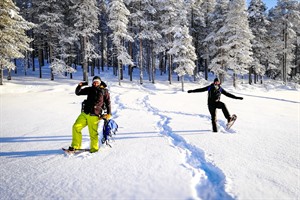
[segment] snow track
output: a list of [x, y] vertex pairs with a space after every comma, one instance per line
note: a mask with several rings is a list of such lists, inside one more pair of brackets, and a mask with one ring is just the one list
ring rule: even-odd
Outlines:
[[184, 159], [184, 165], [187, 169], [192, 171], [193, 180], [191, 180], [192, 188], [194, 189], [193, 194], [193, 199], [233, 199], [225, 190], [226, 178], [221, 170], [216, 166], [210, 163], [205, 160], [205, 154], [202, 150], [197, 147], [193, 145], [188, 143], [183, 137], [173, 132], [170, 126], [170, 122], [171, 118], [150, 105], [149, 98], [147, 94], [143, 100], [144, 108], [149, 112], [156, 116], [159, 116], [159, 120], [157, 123], [157, 127], [159, 127], [161, 134], [169, 138], [171, 145], [178, 150]]

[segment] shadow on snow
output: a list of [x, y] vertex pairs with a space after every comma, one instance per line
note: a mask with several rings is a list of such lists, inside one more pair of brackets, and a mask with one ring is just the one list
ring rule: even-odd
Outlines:
[[61, 154], [62, 152], [62, 150], [58, 150], [60, 149], [56, 150], [43, 150], [27, 151], [10, 152], [0, 152], [0, 157], [16, 158], [21, 157], [28, 157], [45, 156]]

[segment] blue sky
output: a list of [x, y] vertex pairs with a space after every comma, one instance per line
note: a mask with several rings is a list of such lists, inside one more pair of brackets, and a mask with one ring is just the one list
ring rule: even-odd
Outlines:
[[[267, 8], [268, 9], [269, 9], [276, 6], [277, 2], [277, 0], [264, 0], [262, 1], [266, 4]], [[248, 5], [251, 0], [247, 0], [247, 5]]]

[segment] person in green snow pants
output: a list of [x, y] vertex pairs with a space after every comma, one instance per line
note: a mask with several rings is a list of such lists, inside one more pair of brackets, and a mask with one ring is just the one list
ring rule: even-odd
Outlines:
[[[73, 151], [77, 149], [81, 149], [82, 138], [82, 134], [81, 132], [84, 127], [88, 126], [89, 133], [90, 139], [90, 152], [97, 152], [99, 148], [98, 129], [98, 124], [101, 119], [107, 119], [107, 120], [111, 118], [111, 108], [110, 95], [108, 91], [107, 86], [100, 78], [98, 75], [93, 78], [93, 83], [91, 87], [83, 87], [87, 85], [87, 82], [82, 82], [77, 85], [75, 92], [76, 95], [87, 95], [87, 99], [84, 101], [84, 105], [81, 113], [76, 120], [73, 126], [72, 131], [72, 143], [68, 150]], [[103, 113], [106, 111], [106, 114]]]

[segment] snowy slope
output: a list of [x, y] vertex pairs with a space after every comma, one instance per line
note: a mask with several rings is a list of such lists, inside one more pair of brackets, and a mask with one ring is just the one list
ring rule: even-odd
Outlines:
[[[230, 112], [238, 115], [237, 121], [230, 131], [225, 130], [225, 119], [220, 110], [218, 114], [219, 133], [212, 133], [209, 113], [207, 107], [207, 93], [181, 93], [180, 83], [169, 84], [165, 81], [159, 81], [154, 85], [147, 82], [141, 86], [136, 81], [132, 82], [124, 81], [120, 87], [115, 77], [111, 76], [111, 71], [100, 75], [108, 85], [111, 92], [113, 116], [120, 127], [112, 147], [101, 146], [99, 152], [94, 154], [85, 153], [71, 157], [64, 155], [60, 148], [69, 146], [71, 142], [71, 128], [80, 111], [81, 102], [86, 97], [74, 95], [75, 87], [81, 78], [80, 74], [73, 80], [62, 78], [52, 81], [30, 77], [14, 77], [13, 80], [0, 87], [1, 124], [0, 129], [0, 173], [1, 177], [0, 188], [1, 199], [275, 199], [300, 199], [299, 171], [300, 159], [299, 139], [300, 98], [299, 91], [289, 87], [241, 85], [237, 90], [227, 85], [223, 86], [233, 94], [244, 97], [243, 101], [222, 97]], [[199, 84], [190, 82], [185, 84], [185, 89], [193, 89], [204, 86], [210, 83]], [[83, 148], [89, 148], [88, 131], [83, 129]]]

